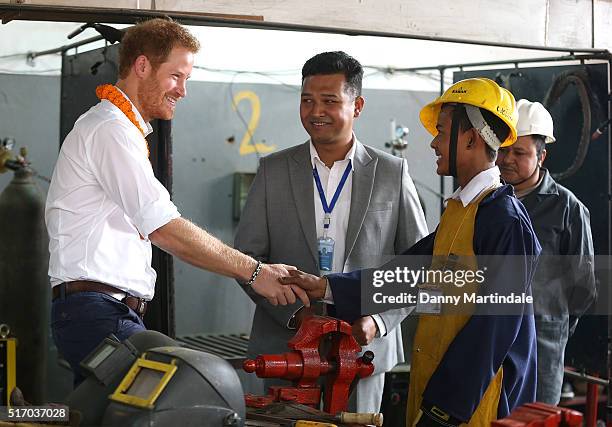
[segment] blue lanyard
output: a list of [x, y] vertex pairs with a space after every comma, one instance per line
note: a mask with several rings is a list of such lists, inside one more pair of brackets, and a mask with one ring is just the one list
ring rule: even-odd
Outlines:
[[313, 174], [314, 178], [319, 194], [323, 209], [326, 215], [327, 219], [324, 223], [324, 227], [325, 229], [329, 228], [329, 216], [334, 208], [337, 201], [346, 181], [351, 170], [352, 166], [350, 158], [348, 164], [342, 176], [338, 186], [334, 194], [330, 204], [328, 205], [325, 195], [316, 166], [316, 164], [313, 169]]

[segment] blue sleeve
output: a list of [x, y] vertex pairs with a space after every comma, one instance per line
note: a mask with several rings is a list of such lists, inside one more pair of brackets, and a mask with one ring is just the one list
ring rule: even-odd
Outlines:
[[353, 272], [327, 275], [334, 300], [334, 305], [328, 307], [328, 314], [346, 321], [351, 324], [356, 320], [361, 317], [361, 280], [362, 270], [357, 270]]
[[401, 256], [420, 255], [431, 255], [433, 252], [433, 245], [435, 237], [435, 232], [425, 237], [416, 243], [402, 254], [380, 267], [371, 269], [359, 270], [348, 273], [342, 273], [327, 275], [330, 285], [334, 301], [334, 305], [329, 307], [328, 312], [331, 316], [339, 318], [352, 324], [356, 320], [361, 317], [376, 313], [363, 313], [361, 307], [361, 282], [362, 274], [370, 275], [374, 270], [387, 269], [393, 269], [396, 265], [405, 263], [406, 259]]
[[[468, 421], [478, 406], [488, 386], [514, 346], [525, 341], [518, 333], [531, 332], [522, 326], [526, 316], [520, 313], [529, 311], [531, 307], [519, 305], [511, 315], [482, 314], [479, 307], [450, 345], [436, 370], [431, 377], [423, 395], [424, 401], [437, 406], [453, 416], [463, 421]], [[528, 218], [524, 219], [521, 213], [508, 216], [509, 212], [493, 212], [493, 209], [483, 209], [482, 215], [477, 216], [475, 228], [474, 249], [476, 254], [497, 255], [514, 255], [520, 262], [504, 262], [503, 256], [490, 258], [486, 275], [487, 293], [498, 291], [508, 294], [508, 286], [513, 286], [529, 294], [535, 259], [540, 250]], [[513, 360], [514, 364], [528, 363], [529, 360]], [[507, 220], [502, 222], [495, 219], [501, 217]], [[527, 359], [534, 355], [527, 353]], [[512, 203], [508, 208], [513, 211]]]

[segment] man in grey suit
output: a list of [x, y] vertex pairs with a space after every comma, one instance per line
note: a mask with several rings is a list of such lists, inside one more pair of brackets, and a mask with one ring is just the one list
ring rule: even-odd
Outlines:
[[[360, 143], [353, 133], [353, 120], [360, 115], [365, 102], [361, 94], [363, 70], [358, 61], [343, 52], [326, 52], [309, 59], [303, 67], [300, 115], [303, 126], [310, 136], [310, 140], [300, 145], [270, 155], [263, 159], [248, 196], [235, 239], [236, 248], [262, 261], [287, 263], [314, 274], [350, 271], [379, 265], [385, 257], [401, 253], [429, 233], [413, 182], [409, 175], [406, 161]], [[375, 370], [372, 376], [360, 381], [356, 389], [355, 410], [362, 412], [377, 412], [380, 408], [385, 372], [404, 360], [400, 325], [408, 311], [396, 310], [358, 319], [353, 325], [353, 334], [364, 350], [372, 350], [375, 354]], [[245, 290], [257, 305], [252, 326], [249, 348], [250, 356], [286, 351], [288, 341], [303, 318], [314, 311], [299, 304], [275, 307], [246, 287]]]

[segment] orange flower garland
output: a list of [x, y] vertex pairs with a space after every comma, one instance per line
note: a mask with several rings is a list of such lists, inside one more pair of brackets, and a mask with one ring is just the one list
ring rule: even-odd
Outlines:
[[[96, 88], [96, 95], [100, 100], [105, 99], [109, 101], [123, 112], [125, 115], [136, 127], [140, 131], [144, 138], [145, 133], [137, 119], [132, 107], [131, 103], [114, 85], [108, 84], [101, 85]], [[151, 156], [147, 140], [145, 138], [145, 142], [147, 147], [147, 157]]]

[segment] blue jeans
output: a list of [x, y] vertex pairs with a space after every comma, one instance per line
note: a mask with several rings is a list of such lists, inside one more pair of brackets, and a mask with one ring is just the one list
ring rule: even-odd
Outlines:
[[102, 293], [94, 292], [80, 292], [64, 297], [58, 297], [52, 302], [51, 319], [51, 325], [53, 337], [59, 352], [70, 365], [74, 374], [74, 387], [78, 386], [85, 378], [84, 374], [79, 364], [86, 356], [92, 352], [103, 339], [113, 334], [122, 341], [134, 334], [146, 329], [142, 321], [135, 312], [126, 305], [112, 297]]

